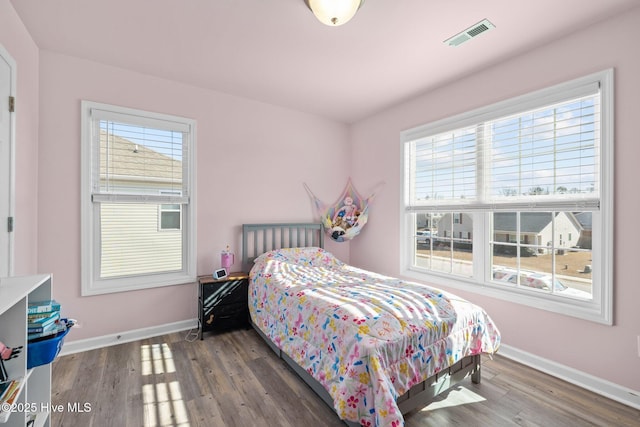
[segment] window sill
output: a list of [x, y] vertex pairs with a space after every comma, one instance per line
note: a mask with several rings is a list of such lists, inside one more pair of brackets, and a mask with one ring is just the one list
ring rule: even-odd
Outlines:
[[453, 278], [449, 275], [445, 276], [432, 273], [428, 273], [418, 269], [405, 268], [401, 270], [401, 275], [411, 279], [432, 285], [451, 288], [468, 292], [530, 307], [577, 318], [611, 326], [613, 324], [611, 307], [603, 301], [599, 301], [595, 298], [590, 301], [586, 301], [540, 293], [488, 283], [482, 283], [476, 282], [471, 279]]
[[194, 283], [197, 281], [196, 275], [190, 275], [179, 273], [174, 274], [159, 276], [156, 275], [131, 278], [123, 278], [105, 279], [85, 284], [82, 287], [82, 296], [90, 296], [114, 293], [156, 288]]

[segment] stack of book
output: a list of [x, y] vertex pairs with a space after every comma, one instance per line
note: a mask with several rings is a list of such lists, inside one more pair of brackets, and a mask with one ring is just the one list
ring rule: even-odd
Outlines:
[[57, 334], [61, 329], [64, 330], [65, 326], [60, 321], [60, 304], [53, 300], [46, 300], [48, 301], [30, 302], [27, 310], [28, 320], [28, 341], [37, 340]]
[[[13, 404], [15, 400], [21, 389], [22, 383], [23, 383], [22, 378], [11, 380], [0, 383], [0, 401], [4, 404]], [[6, 405], [2, 405], [3, 409]]]

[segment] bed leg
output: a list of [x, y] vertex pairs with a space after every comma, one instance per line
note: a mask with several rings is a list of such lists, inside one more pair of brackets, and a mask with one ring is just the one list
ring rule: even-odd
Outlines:
[[474, 355], [474, 362], [475, 366], [472, 372], [471, 379], [473, 384], [480, 384], [481, 382], [481, 357], [480, 355], [476, 355], [475, 357]]

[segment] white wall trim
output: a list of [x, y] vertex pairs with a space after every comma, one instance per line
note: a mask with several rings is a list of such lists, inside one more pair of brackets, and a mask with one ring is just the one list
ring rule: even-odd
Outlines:
[[187, 330], [197, 328], [198, 324], [198, 319], [190, 319], [188, 320], [127, 331], [91, 338], [65, 342], [60, 352], [60, 356], [101, 348], [124, 343]]
[[510, 359], [528, 366], [588, 390], [636, 409], [640, 409], [640, 392], [602, 379], [559, 363], [549, 360], [504, 344], [501, 344], [498, 354]]
[[[8, 146], [4, 149], [8, 158], [9, 166], [8, 171], [2, 171], [7, 174], [8, 181], [5, 184], [9, 187], [6, 188], [7, 204], [6, 209], [3, 213], [10, 217], [15, 218], [16, 196], [16, 113], [8, 113], [6, 120], [9, 122]], [[2, 276], [14, 276], [15, 252], [15, 231], [6, 233], [6, 264], [0, 265], [0, 271]], [[0, 59], [7, 63], [10, 72], [9, 81], [9, 96], [14, 96], [17, 100], [17, 64], [15, 60], [4, 47], [1, 43], [0, 46]], [[7, 102], [7, 100], [2, 100], [2, 102]]]

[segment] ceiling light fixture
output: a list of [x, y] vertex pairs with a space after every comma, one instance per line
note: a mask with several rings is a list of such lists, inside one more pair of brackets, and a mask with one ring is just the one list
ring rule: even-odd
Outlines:
[[306, 4], [320, 22], [329, 26], [338, 26], [344, 24], [353, 18], [353, 17], [364, 2], [364, 0], [304, 0]]

